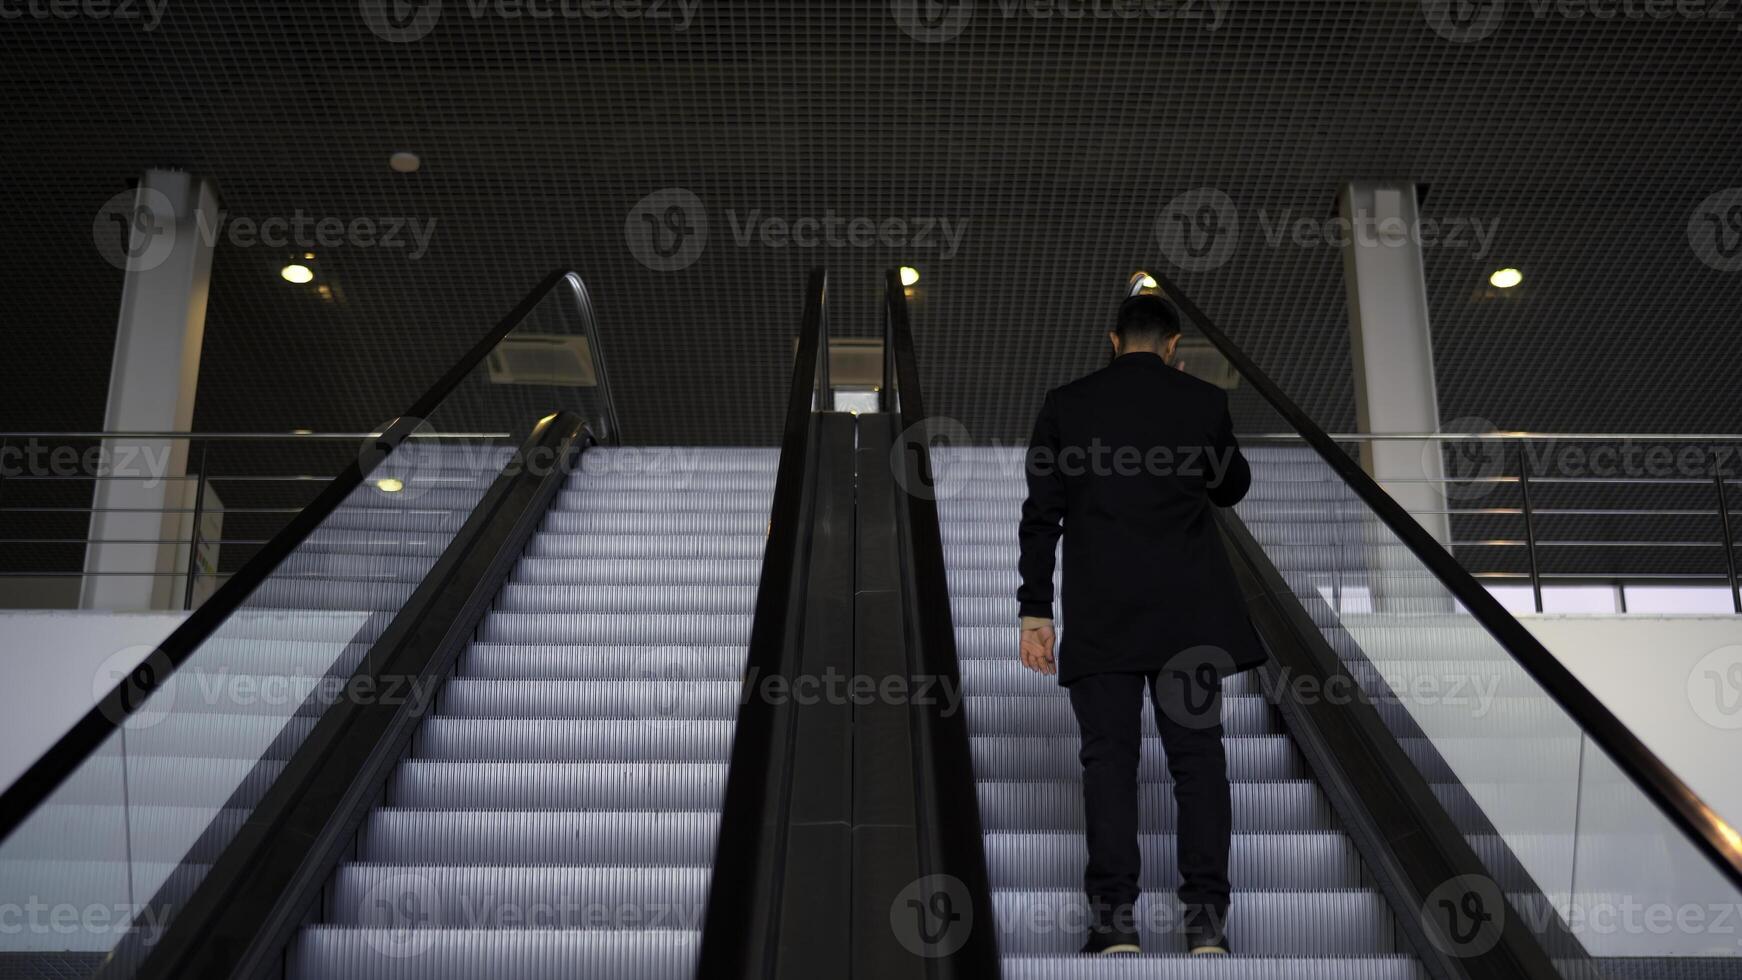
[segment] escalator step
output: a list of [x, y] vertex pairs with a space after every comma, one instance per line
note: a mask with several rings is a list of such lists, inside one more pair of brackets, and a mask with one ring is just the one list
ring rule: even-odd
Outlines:
[[508, 612], [567, 612], [584, 609], [591, 613], [628, 613], [751, 614], [754, 609], [757, 589], [753, 586], [689, 585], [538, 585], [510, 583], [504, 586], [497, 599], [496, 608]]
[[[416, 866], [345, 864], [336, 870], [326, 905], [330, 923], [341, 926], [461, 929], [538, 927], [556, 929], [612, 928], [697, 929], [708, 883], [704, 868], [650, 867], [543, 867], [426, 865]], [[417, 898], [417, 918], [406, 921], [405, 904], [383, 898]]]
[[[1070, 735], [1078, 733], [1077, 724], [1068, 698], [1061, 688], [1052, 696], [978, 696], [970, 688], [965, 707], [970, 733], [977, 736], [1008, 735]], [[1223, 698], [1222, 722], [1225, 734], [1235, 736], [1281, 734], [1281, 721], [1274, 708], [1260, 696], [1228, 696]], [[1153, 707], [1145, 700], [1142, 710], [1144, 731], [1154, 731]]]
[[698, 585], [755, 586], [759, 581], [761, 561], [752, 559], [707, 560], [650, 562], [645, 560], [597, 558], [526, 558], [517, 563], [511, 580], [516, 583], [543, 585]]
[[1414, 959], [1402, 956], [1317, 958], [1298, 956], [1263, 958], [1241, 955], [1225, 959], [1218, 958], [1154, 955], [1092, 958], [1077, 956], [1016, 956], [1003, 959], [1002, 976], [1006, 980], [1229, 980], [1236, 977], [1240, 980], [1427, 980], [1428, 974]]
[[761, 535], [766, 533], [768, 522], [767, 511], [756, 513], [673, 512], [669, 513], [635, 513], [556, 510], [547, 514], [543, 527], [547, 531], [559, 534], [607, 534], [660, 536], [702, 534], [707, 535]]
[[[975, 774], [981, 780], [1045, 779], [1070, 780], [1080, 777], [1079, 737], [1074, 735], [974, 737], [970, 740]], [[1309, 774], [1303, 760], [1286, 735], [1225, 738], [1229, 779], [1238, 783], [1306, 779]], [[1159, 735], [1145, 736], [1138, 776], [1146, 782], [1167, 779], [1166, 758]]]
[[[1346, 836], [1336, 833], [1246, 833], [1233, 836], [1229, 876], [1234, 889], [1268, 891], [1355, 888], [1361, 886], [1361, 869], [1357, 852]], [[1088, 853], [1082, 838], [1074, 833], [996, 833], [987, 835], [985, 845], [989, 876], [995, 888], [1032, 890], [1080, 888]], [[1141, 888], [1151, 892], [1172, 892], [1181, 883], [1176, 859], [1178, 840], [1174, 835], [1148, 834], [1138, 839], [1142, 855]]]
[[527, 553], [530, 557], [568, 559], [582, 558], [652, 560], [669, 559], [760, 560], [765, 544], [766, 528], [759, 528], [753, 533], [727, 534], [674, 534], [650, 536], [623, 533], [603, 534], [557, 533], [539, 533], [529, 543]]
[[639, 490], [618, 491], [588, 488], [561, 491], [551, 506], [556, 511], [611, 513], [655, 513], [681, 510], [752, 514], [766, 520], [769, 509], [769, 495], [759, 490], [739, 491], [692, 491], [678, 490], [662, 492]]
[[674, 473], [592, 472], [584, 470], [569, 477], [565, 484], [564, 491], [597, 491], [621, 493], [720, 493], [761, 492], [765, 501], [771, 498], [776, 475], [774, 471], [708, 472]]
[[609, 977], [615, 980], [659, 980], [686, 975], [692, 970], [699, 945], [699, 933], [691, 930], [630, 928], [575, 930], [543, 929], [443, 929], [413, 930], [394, 928], [355, 929], [320, 926], [305, 929], [289, 949], [287, 976], [291, 980], [480, 980], [559, 980], [570, 977]]
[[746, 651], [742, 645], [712, 645], [626, 646], [481, 643], [473, 643], [462, 656], [458, 673], [471, 679], [609, 680], [739, 680], [743, 675]]
[[[983, 828], [988, 832], [1083, 831], [1084, 820], [1080, 779], [1046, 781], [980, 781], [978, 791]], [[1337, 828], [1328, 802], [1316, 783], [1306, 780], [1232, 784], [1234, 830], [1238, 833], [1331, 831]], [[1156, 782], [1139, 783], [1140, 831], [1146, 833], [1168, 833], [1176, 830], [1177, 816], [1171, 784]]]
[[599, 644], [642, 644], [652, 646], [742, 645], [748, 642], [752, 614], [677, 614], [533, 613], [493, 612], [486, 616], [479, 629], [478, 638], [486, 642], [518, 643]]
[[719, 807], [728, 767], [722, 763], [488, 763], [411, 760], [401, 763], [388, 782], [387, 802], [394, 806], [445, 809], [527, 809], [574, 810], [584, 803], [587, 809], [712, 810]]
[[[1237, 891], [1233, 894], [1228, 931], [1230, 942], [1243, 954], [1262, 956], [1351, 956], [1378, 955], [1395, 952], [1389, 909], [1377, 894], [1367, 891]], [[1007, 955], [1077, 952], [1084, 940], [1089, 916], [1087, 900], [1079, 890], [1061, 888], [1046, 890], [994, 890], [993, 905], [1000, 926], [999, 947]], [[1185, 952], [1183, 938], [1176, 933], [1181, 916], [1172, 896], [1149, 894], [1139, 901], [1136, 915], [1141, 945], [1152, 952]]]
[[386, 808], [373, 810], [360, 832], [358, 859], [371, 864], [439, 864], [449, 866], [488, 865], [519, 866], [553, 865], [702, 868], [710, 864], [720, 819], [718, 814], [693, 812], [529, 811], [417, 810]]
[[616, 719], [623, 723], [649, 722], [673, 718], [730, 721], [736, 717], [742, 685], [734, 681], [660, 680], [597, 682], [555, 681], [485, 680], [460, 677], [447, 682], [440, 695], [439, 710], [442, 715], [470, 718], [518, 719]]
[[689, 717], [673, 721], [640, 719], [628, 724], [618, 719], [594, 721], [512, 718], [476, 719], [438, 716], [427, 719], [414, 735], [413, 757], [433, 761], [523, 762], [726, 762], [730, 753], [732, 726], [731, 720], [699, 721]]

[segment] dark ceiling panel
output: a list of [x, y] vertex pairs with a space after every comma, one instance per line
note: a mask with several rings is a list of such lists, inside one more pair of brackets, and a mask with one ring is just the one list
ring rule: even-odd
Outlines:
[[[1214, 18], [1038, 19], [1022, 6], [982, 0], [952, 38], [924, 42], [899, 26], [905, 3], [700, 4], [688, 29], [640, 19], [505, 19], [495, 5], [450, 1], [390, 40], [369, 27], [379, 2], [168, 4], [161, 23], [21, 18], [0, 23], [0, 167], [12, 189], [0, 203], [13, 248], [0, 301], [9, 330], [0, 429], [99, 426], [121, 277], [93, 248], [91, 224], [102, 204], [147, 166], [179, 166], [214, 179], [232, 216], [402, 217], [435, 223], [427, 254], [350, 245], [316, 250], [331, 301], [275, 277], [292, 251], [219, 244], [195, 424], [204, 431], [367, 427], [395, 414], [549, 269], [575, 268], [594, 290], [626, 430], [636, 442], [774, 443], [806, 266], [831, 268], [834, 324], [848, 334], [873, 332], [880, 269], [909, 260], [925, 272], [915, 317], [930, 403], [983, 439], [1021, 437], [1042, 390], [1101, 363], [1100, 333], [1131, 270], [1163, 262], [1153, 228], [1166, 203], [1199, 187], [1225, 192], [1239, 215], [1239, 245], [1219, 269], [1175, 272], [1184, 286], [1330, 429], [1353, 425], [1341, 262], [1333, 249], [1267, 241], [1278, 224], [1330, 215], [1338, 182], [1354, 177], [1410, 177], [1429, 184], [1428, 217], [1498, 223], [1490, 254], [1441, 247], [1426, 256], [1444, 418], [1481, 417], [1507, 429], [1735, 430], [1742, 272], [1713, 269], [1689, 246], [1688, 221], [1711, 194], [1742, 183], [1742, 71], [1737, 24], [1685, 18], [1604, 22], [1511, 3], [1491, 35], [1459, 44], [1434, 32], [1431, 2], [1196, 3], [1151, 9], [1213, 13]], [[962, 233], [958, 250], [934, 246], [774, 247], [736, 234], [749, 217], [822, 217], [950, 221]], [[656, 272], [635, 259], [624, 231], [638, 200], [671, 186], [693, 191], [707, 210], [708, 245], [688, 268]], [[1525, 269], [1526, 285], [1500, 299], [1486, 294], [1485, 275], [1499, 264]], [[394, 174], [385, 162], [399, 148], [423, 154], [422, 173]]]

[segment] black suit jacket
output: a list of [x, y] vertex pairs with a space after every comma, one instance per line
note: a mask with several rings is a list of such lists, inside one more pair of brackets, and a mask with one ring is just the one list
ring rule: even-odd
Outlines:
[[1172, 368], [1154, 353], [1132, 353], [1116, 358], [1110, 366], [1048, 393], [1035, 426], [1027, 460], [1028, 493], [1020, 528], [1020, 615], [1053, 616], [1055, 548], [1062, 532], [1065, 581], [1058, 662], [1060, 684], [1091, 673], [1216, 667], [1223, 675], [1256, 665], [1264, 659], [1213, 518], [1212, 507], [1230, 507], [1244, 497], [1251, 484], [1251, 472], [1235, 440], [1225, 391]]

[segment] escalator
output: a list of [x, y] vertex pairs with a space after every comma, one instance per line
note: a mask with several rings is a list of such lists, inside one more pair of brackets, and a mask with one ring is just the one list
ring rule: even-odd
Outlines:
[[[1001, 929], [1000, 944], [1007, 976], [1086, 977], [1104, 975], [1094, 960], [1047, 961], [1081, 948], [1089, 919], [1081, 882], [1085, 858], [1076, 723], [1055, 679], [1028, 672], [1012, 655], [1018, 640], [1010, 609], [1016, 592], [1017, 528], [1026, 487], [1021, 449], [940, 449], [933, 457], [943, 544], [971, 738], [993, 907], [1000, 923], [1043, 921], [1064, 924], [1055, 930]], [[1389, 907], [1364, 876], [1361, 861], [1252, 671], [1232, 677], [1224, 689], [1223, 715], [1235, 820], [1229, 873], [1234, 892], [1230, 940], [1240, 953], [1269, 960], [1253, 976], [1385, 980], [1421, 977], [1415, 959], [1401, 951]], [[1209, 976], [1210, 965], [1181, 963], [1184, 941], [1164, 928], [1181, 920], [1171, 897], [1178, 884], [1171, 784], [1148, 699], [1143, 707], [1144, 755], [1139, 774], [1144, 895], [1136, 915], [1148, 966], [1122, 966], [1120, 975]]]
[[[925, 415], [904, 289], [892, 274], [885, 290], [886, 411], [897, 412], [905, 443], [895, 463], [906, 497], [911, 576], [922, 662], [961, 681], [964, 717], [924, 751], [972, 757], [921, 782], [955, 855], [933, 864], [963, 887], [932, 898], [962, 921], [992, 921], [993, 928], [935, 950], [934, 977], [1081, 978], [1108, 977], [1418, 980], [1513, 978], [1732, 978], [1742, 976], [1736, 930], [1662, 927], [1673, 914], [1742, 908], [1742, 837], [1703, 803], [1362, 471], [1356, 457], [1321, 431], [1171, 281], [1157, 277], [1203, 345], [1226, 361], [1238, 413], [1276, 443], [1248, 447], [1254, 489], [1235, 509], [1217, 514], [1227, 551], [1270, 662], [1226, 680], [1222, 709], [1233, 804], [1231, 957], [1187, 957], [1181, 934], [1171, 781], [1147, 698], [1140, 782], [1143, 897], [1136, 912], [1142, 955], [1080, 957], [1091, 917], [1081, 890], [1085, 853], [1076, 724], [1056, 681], [1027, 672], [1016, 658], [1017, 536], [1026, 475], [1022, 448], [960, 445]], [[977, 840], [977, 861], [960, 857]]]
[[[127, 761], [115, 754], [95, 759], [7, 845], [7, 854], [30, 856], [4, 862], [6, 895], [53, 894], [72, 904], [103, 904], [112, 900], [115, 884], [131, 872], [138, 882], [160, 883], [165, 904], [184, 901], [335, 697], [338, 683], [349, 677], [475, 506], [508, 458], [507, 450], [477, 445], [423, 471], [435, 489], [426, 494], [385, 493], [373, 485], [357, 488], [251, 598], [206, 641], [201, 661], [178, 674], [171, 689], [134, 718]], [[126, 785], [125, 799], [109, 789]]]
[[[1293, 432], [1293, 442], [1250, 448], [1256, 488], [1221, 524], [1235, 573], [1272, 662], [1228, 681], [1223, 706], [1234, 807], [1232, 958], [1185, 957], [1176, 927], [1172, 785], [1158, 737], [1144, 739], [1142, 956], [1078, 957], [1087, 923], [1076, 732], [1067, 697], [1015, 659], [1016, 524], [1024, 487], [1020, 449], [933, 445], [900, 277], [888, 276], [878, 413], [834, 412], [823, 273], [810, 274], [779, 449], [624, 446], [585, 290], [573, 274], [551, 276], [466, 356], [0, 799], [0, 908], [115, 908], [111, 927], [66, 934], [0, 928], [0, 977], [183, 978], [897, 977], [932, 980], [1117, 977], [1384, 980], [1735, 978], [1738, 948], [1723, 933], [1614, 934], [1573, 915], [1605, 902], [1742, 907], [1742, 841], [1492, 600], [1169, 282], [1164, 287], [1241, 378], [1240, 398], [1274, 413], [1263, 431]], [[1445, 676], [1479, 683], [1482, 711], [1421, 690]], [[550, 351], [591, 356], [591, 383], [559, 383]], [[868, 681], [877, 696], [812, 696], [829, 677]], [[276, 686], [284, 696], [244, 702], [236, 695]]]
[[[742, 841], [783, 816], [755, 780], [775, 773], [760, 735], [781, 722], [778, 710], [753, 703], [738, 794], [728, 796], [745, 676], [781, 668], [790, 608], [806, 600], [800, 573], [811, 536], [798, 519], [809, 493], [812, 381], [795, 391], [782, 448], [622, 446], [586, 290], [572, 274], [551, 275], [278, 535], [5, 795], [0, 832], [0, 902], [115, 909], [114, 927], [74, 938], [17, 930], [0, 938], [0, 977], [667, 977], [693, 974], [704, 938], [718, 840], [734, 841], [723, 872], [729, 893], [745, 892]], [[592, 357], [586, 388], [556, 384], [551, 350]], [[259, 707], [238, 708], [241, 689], [283, 691]], [[806, 318], [821, 320], [822, 278], [814, 276]], [[816, 364], [816, 341], [802, 346], [798, 363]]]
[[325, 924], [304, 930], [291, 951], [290, 978], [522, 976], [556, 968], [620, 977], [681, 975], [695, 958], [779, 451], [773, 449], [588, 450], [504, 587], [390, 781], [384, 805], [370, 812], [359, 834], [356, 857], [339, 868], [327, 892]]

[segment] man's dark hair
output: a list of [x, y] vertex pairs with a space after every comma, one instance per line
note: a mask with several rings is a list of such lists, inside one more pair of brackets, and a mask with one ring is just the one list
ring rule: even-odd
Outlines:
[[1181, 333], [1180, 318], [1173, 305], [1164, 298], [1151, 294], [1139, 294], [1126, 298], [1119, 310], [1116, 331], [1124, 343], [1144, 346], [1159, 347], [1172, 337]]

